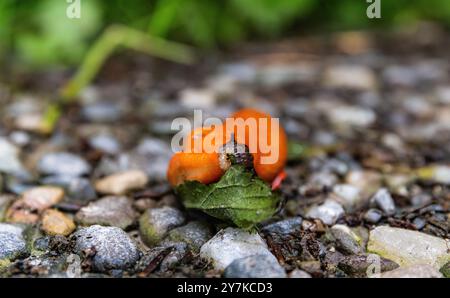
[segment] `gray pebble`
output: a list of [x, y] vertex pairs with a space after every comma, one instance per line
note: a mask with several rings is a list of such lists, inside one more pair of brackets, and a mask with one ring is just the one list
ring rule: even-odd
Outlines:
[[213, 236], [212, 229], [210, 225], [204, 222], [194, 221], [189, 223], [184, 226], [178, 227], [170, 231], [164, 242], [168, 241], [173, 242], [181, 241], [187, 244], [192, 251], [198, 252], [203, 244], [207, 242]]
[[183, 213], [177, 209], [171, 207], [167, 207], [149, 209], [143, 214], [139, 220], [140, 228], [140, 233], [143, 240], [147, 245], [152, 246], [157, 244], [166, 236], [168, 232], [174, 228], [182, 225], [185, 221], [185, 217]]
[[224, 276], [227, 278], [283, 278], [287, 276], [284, 270], [273, 255], [262, 254], [260, 255], [255, 255], [249, 256], [234, 260], [224, 271]]
[[0, 223], [0, 261], [5, 259], [9, 260], [13, 260], [22, 255], [26, 253], [27, 249], [26, 248], [26, 242], [22, 234], [23, 230], [22, 228], [11, 224]]
[[83, 225], [91, 225], [95, 224], [118, 227], [124, 229], [133, 224], [136, 218], [136, 214], [132, 206], [132, 201], [126, 197], [122, 196], [108, 196], [96, 201], [92, 202], [87, 206], [82, 208], [76, 215], [76, 220]]
[[112, 136], [104, 134], [100, 134], [94, 136], [89, 139], [89, 145], [94, 148], [100, 151], [110, 154], [116, 154], [120, 152], [121, 148], [120, 144], [117, 140], [117, 139]]
[[342, 206], [338, 203], [334, 201], [329, 199], [321, 205], [313, 207], [307, 212], [307, 217], [320, 219], [322, 222], [328, 225], [333, 225], [338, 219], [344, 215], [344, 210]]
[[347, 226], [343, 225], [334, 225], [330, 230], [331, 234], [335, 241], [338, 250], [345, 254], [357, 254], [362, 252], [362, 248], [358, 242], [359, 238], [356, 234], [351, 231]]
[[300, 230], [301, 228], [302, 222], [302, 218], [300, 217], [292, 217], [294, 218], [290, 218], [273, 223], [266, 226], [260, 231], [263, 233], [286, 234], [288, 234], [296, 232]]
[[71, 153], [65, 152], [58, 152], [56, 153], [50, 153], [46, 154], [39, 160], [38, 167], [39, 172], [43, 174], [50, 175], [54, 175], [81, 176], [89, 173], [91, 169], [90, 165], [82, 158], [77, 155]]
[[372, 204], [376, 205], [378, 208], [382, 210], [385, 214], [389, 216], [395, 214], [396, 208], [394, 201], [388, 190], [385, 188], [380, 188], [374, 195], [371, 199]]
[[382, 213], [380, 210], [376, 209], [369, 209], [364, 215], [364, 220], [369, 223], [374, 224], [378, 222], [382, 217]]
[[74, 235], [75, 243], [74, 250], [77, 254], [82, 255], [84, 250], [95, 249], [95, 254], [92, 260], [92, 266], [95, 271], [104, 272], [109, 270], [118, 269], [124, 270], [133, 266], [138, 260], [140, 256], [140, 253], [134, 242], [131, 239], [122, 229], [115, 227], [106, 227], [95, 225], [90, 227], [79, 229]]

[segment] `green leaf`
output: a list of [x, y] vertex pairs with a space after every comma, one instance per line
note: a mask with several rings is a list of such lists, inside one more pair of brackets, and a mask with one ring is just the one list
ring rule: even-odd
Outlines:
[[248, 171], [241, 165], [236, 165], [229, 168], [217, 183], [206, 185], [196, 181], [188, 181], [176, 188], [176, 192], [180, 197], [186, 208], [202, 210], [205, 213], [222, 220], [233, 223], [240, 228], [248, 229], [252, 228], [255, 224], [270, 218], [277, 210], [280, 200], [279, 196], [271, 191], [271, 188], [263, 181]]

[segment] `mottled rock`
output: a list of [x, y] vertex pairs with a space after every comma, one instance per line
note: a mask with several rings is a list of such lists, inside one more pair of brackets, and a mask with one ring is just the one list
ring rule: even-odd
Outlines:
[[95, 225], [90, 227], [79, 229], [73, 236], [74, 242], [75, 240], [74, 251], [79, 255], [80, 255], [89, 250], [94, 250], [95, 254], [92, 258], [92, 269], [95, 271], [103, 272], [116, 269], [124, 270], [132, 267], [138, 260], [140, 256], [140, 253], [135, 244], [127, 234], [122, 229], [115, 227], [106, 227]]
[[125, 194], [130, 191], [143, 188], [147, 184], [148, 180], [147, 175], [143, 171], [137, 170], [130, 170], [126, 171], [105, 177], [96, 182], [95, 187], [98, 192], [106, 194], [121, 195]]
[[193, 221], [183, 226], [175, 228], [169, 232], [164, 242], [182, 242], [188, 244], [189, 248], [198, 253], [201, 247], [205, 243], [213, 236], [212, 231], [212, 227], [208, 224], [204, 222], [197, 221]]
[[386, 226], [381, 226], [374, 229], [370, 232], [369, 242], [367, 247], [368, 251], [376, 253], [386, 258], [393, 260], [402, 266], [420, 264], [429, 264], [439, 269], [443, 265], [450, 260], [450, 254], [448, 251], [448, 244], [446, 240], [423, 233], [399, 228], [394, 228]]
[[214, 267], [218, 270], [223, 270], [235, 260], [249, 256], [256, 255], [264, 255], [273, 256], [268, 249], [266, 244], [259, 234], [255, 233], [250, 233], [240, 229], [232, 228], [227, 228], [220, 231], [211, 239], [201, 247], [200, 256], [205, 259], [212, 261]]
[[76, 226], [72, 219], [63, 213], [53, 209], [49, 209], [44, 212], [42, 216], [42, 230], [48, 235], [53, 235], [51, 236], [60, 235], [67, 236], [71, 234], [75, 230]]
[[438, 271], [435, 267], [427, 264], [416, 264], [398, 268], [394, 270], [386, 272], [381, 274], [380, 278], [439, 278], [443, 277], [442, 273]]
[[379, 209], [380, 209], [387, 215], [391, 215], [395, 214], [396, 208], [394, 201], [388, 190], [384, 188], [378, 190], [371, 199], [372, 204], [376, 205]]
[[9, 224], [0, 223], [0, 261], [5, 260], [13, 260], [18, 257], [26, 253], [27, 249], [26, 248], [26, 242], [23, 236], [23, 230], [21, 227]]
[[370, 254], [366, 255], [353, 255], [347, 256], [343, 258], [339, 261], [338, 267], [346, 273], [353, 276], [364, 277], [369, 277], [372, 275], [378, 274], [382, 272], [389, 271], [395, 269], [399, 267], [399, 265], [392, 261], [378, 256], [374, 254]]
[[124, 229], [133, 224], [136, 218], [136, 213], [132, 207], [132, 201], [126, 197], [122, 196], [118, 197], [114, 196], [109, 196], [93, 202], [89, 203], [89, 205], [80, 209], [76, 215], [76, 221], [83, 225], [92, 225], [115, 226]]
[[262, 255], [253, 255], [241, 258], [234, 260], [231, 264], [227, 266], [224, 272], [224, 277], [229, 278], [283, 278], [287, 276], [284, 270], [273, 255], [264, 254]]
[[342, 206], [338, 203], [332, 200], [327, 200], [321, 205], [313, 207], [307, 212], [306, 216], [310, 218], [315, 218], [319, 219], [324, 223], [328, 225], [333, 225], [338, 219], [344, 215], [344, 210]]
[[360, 237], [353, 232], [348, 226], [338, 224], [331, 227], [330, 231], [338, 250], [346, 254], [358, 254], [362, 252], [361, 241]]
[[82, 158], [77, 155], [71, 153], [63, 152], [57, 152], [55, 153], [50, 153], [46, 154], [39, 160], [38, 165], [38, 169], [40, 173], [48, 175], [54, 175], [81, 176], [89, 173], [91, 169], [90, 165]]
[[141, 217], [139, 220], [140, 229], [140, 233], [143, 240], [148, 246], [154, 246], [160, 242], [167, 234], [171, 230], [176, 227], [181, 226], [185, 221], [185, 217], [182, 212], [177, 209], [170, 207], [164, 207], [160, 208], [156, 208], [147, 210]]

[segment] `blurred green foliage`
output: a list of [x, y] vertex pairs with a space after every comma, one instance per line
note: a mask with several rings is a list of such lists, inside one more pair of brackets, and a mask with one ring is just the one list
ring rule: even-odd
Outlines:
[[273, 38], [318, 30], [331, 31], [379, 27], [390, 28], [395, 26], [413, 23], [420, 19], [430, 19], [450, 26], [450, 0], [381, 0], [382, 19], [367, 19], [366, 14], [368, 3], [364, 0], [226, 0], [222, 1], [206, 0], [81, 0], [81, 19], [69, 19], [66, 15], [66, 8], [71, 4], [64, 0], [0, 0], [0, 58], [12, 54], [29, 66], [72, 65], [79, 63], [87, 49], [107, 25], [119, 23], [141, 30], [149, 34], [192, 44], [199, 47], [208, 48], [232, 44], [239, 41], [260, 38]]

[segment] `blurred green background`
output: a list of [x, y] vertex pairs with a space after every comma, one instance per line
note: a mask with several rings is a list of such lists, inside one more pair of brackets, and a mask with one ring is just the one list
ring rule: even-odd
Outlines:
[[345, 30], [381, 28], [386, 31], [399, 26], [411, 25], [420, 20], [433, 20], [446, 26], [450, 25], [450, 0], [381, 0], [381, 19], [367, 19], [366, 10], [369, 4], [364, 0], [232, 0], [224, 1], [202, 0], [81, 0], [81, 19], [68, 19], [65, 11], [70, 4], [65, 0], [0, 0], [0, 59], [12, 59], [24, 65], [36, 68], [54, 65], [69, 66], [79, 63], [89, 47], [109, 24], [123, 24], [150, 34], [204, 48], [226, 47], [245, 40], [271, 40], [286, 36], [295, 36], [320, 32], [329, 32]]

